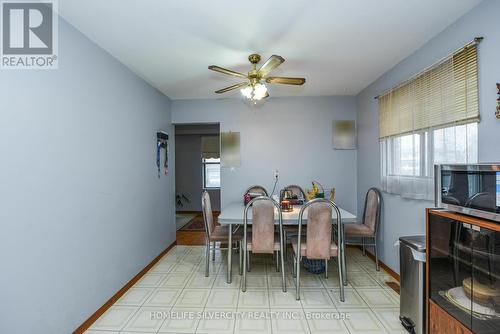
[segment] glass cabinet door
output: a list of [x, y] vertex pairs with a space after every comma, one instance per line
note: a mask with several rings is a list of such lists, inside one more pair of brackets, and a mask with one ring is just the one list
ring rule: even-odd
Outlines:
[[472, 266], [473, 264], [472, 297], [472, 329], [475, 333], [486, 334], [500, 333], [500, 232], [474, 226]]
[[472, 249], [473, 231], [470, 225], [437, 215], [430, 214], [428, 231], [429, 242], [427, 246], [429, 250], [429, 289], [430, 297], [433, 301], [468, 328], [471, 328], [472, 306], [472, 300], [466, 296], [463, 284], [471, 281], [472, 273]]

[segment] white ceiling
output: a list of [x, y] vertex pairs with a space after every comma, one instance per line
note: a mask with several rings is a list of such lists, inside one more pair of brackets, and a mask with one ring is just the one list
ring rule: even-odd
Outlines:
[[[249, 70], [248, 54], [259, 52], [264, 60], [272, 54], [282, 55], [287, 60], [272, 74], [287, 76], [305, 76], [308, 82], [302, 87], [272, 85], [269, 92], [273, 96], [290, 96], [355, 95], [389, 69], [411, 54], [426, 42], [480, 2], [480, 0], [291, 0], [284, 1], [262, 0], [243, 1], [229, 0], [143, 0], [139, 1], [109, 0], [61, 0], [58, 5], [61, 16], [148, 82], [172, 99], [215, 98], [214, 90], [239, 82], [238, 78], [209, 71], [206, 66], [213, 64], [244, 72]], [[236, 92], [227, 96], [238, 96]]]

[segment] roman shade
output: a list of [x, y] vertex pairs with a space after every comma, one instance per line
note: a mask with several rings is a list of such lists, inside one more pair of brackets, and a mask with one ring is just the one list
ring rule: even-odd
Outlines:
[[477, 43], [471, 43], [426, 70], [379, 96], [379, 138], [383, 138], [412, 133], [431, 128], [443, 127], [474, 122], [478, 122], [480, 117], [478, 95]]
[[220, 158], [220, 153], [219, 136], [202, 136], [201, 139], [201, 150], [202, 158], [207, 159], [211, 159], [209, 158], [215, 159]]

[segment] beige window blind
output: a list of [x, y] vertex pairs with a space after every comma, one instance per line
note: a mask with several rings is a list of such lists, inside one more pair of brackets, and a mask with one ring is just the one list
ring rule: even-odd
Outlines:
[[202, 136], [201, 139], [201, 150], [202, 158], [207, 159], [211, 158], [215, 159], [220, 158], [220, 143], [219, 136]]
[[468, 45], [421, 73], [388, 91], [379, 97], [379, 137], [383, 138], [405, 134], [430, 128], [449, 126], [479, 121], [479, 112], [477, 66], [477, 43]]

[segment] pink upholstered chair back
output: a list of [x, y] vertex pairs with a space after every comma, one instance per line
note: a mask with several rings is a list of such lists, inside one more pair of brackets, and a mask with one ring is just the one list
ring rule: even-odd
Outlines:
[[268, 194], [265, 188], [261, 186], [257, 185], [256, 185], [249, 187], [245, 192], [245, 194], [250, 193], [259, 193], [263, 196], [268, 196]]
[[381, 195], [379, 190], [375, 188], [370, 188], [367, 193], [365, 201], [365, 206], [363, 216], [363, 224], [368, 227], [371, 231], [376, 232], [378, 228], [378, 225], [380, 220], [381, 200]]
[[259, 200], [253, 203], [252, 208], [252, 253], [273, 253], [274, 249], [274, 210], [275, 206], [272, 200]]
[[332, 240], [332, 207], [330, 203], [326, 202], [318, 202], [308, 206], [307, 219], [307, 235], [306, 240], [307, 254], [307, 258], [312, 259], [329, 259]]
[[211, 205], [209, 193], [205, 190], [202, 194], [202, 207], [203, 217], [205, 225], [205, 228], [207, 235], [208, 238], [210, 235], [213, 231], [215, 227]]

